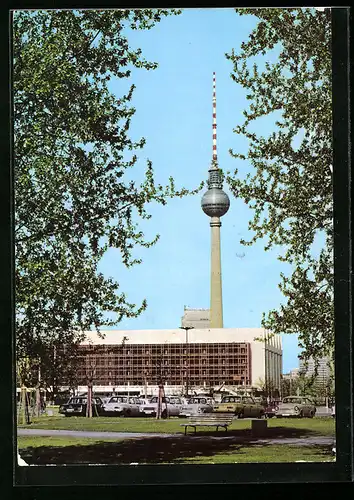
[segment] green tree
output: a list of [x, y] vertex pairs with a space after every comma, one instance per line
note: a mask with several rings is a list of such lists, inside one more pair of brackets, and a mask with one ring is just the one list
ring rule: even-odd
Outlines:
[[281, 379], [281, 398], [292, 395], [291, 390], [292, 390], [291, 381], [291, 380], [282, 376]]
[[301, 371], [298, 376], [293, 378], [291, 381], [291, 389], [292, 395], [306, 396], [315, 397], [316, 395], [315, 379], [315, 375], [307, 375]]
[[[265, 239], [265, 250], [280, 246], [279, 260], [292, 265], [290, 274], [282, 273], [279, 287], [286, 300], [279, 307], [263, 314], [262, 326], [275, 333], [299, 333], [299, 344], [303, 349], [302, 358], [307, 359], [311, 356], [318, 358], [333, 352], [334, 339], [333, 294], [333, 218], [332, 174], [331, 71], [331, 10], [320, 11], [310, 8], [235, 9], [239, 15], [252, 15], [258, 17], [258, 23], [238, 52], [233, 49], [226, 57], [233, 63], [232, 79], [246, 90], [250, 106], [244, 113], [244, 122], [236, 127], [235, 132], [248, 138], [248, 154], [239, 154], [231, 150], [232, 156], [252, 167], [247, 175], [242, 174], [241, 168], [226, 177], [232, 193], [243, 200], [254, 212], [248, 228], [254, 232], [250, 241], [241, 240], [244, 245], [252, 245], [260, 239]], [[254, 131], [254, 124], [263, 117], [275, 118], [275, 131], [268, 135], [269, 123], [263, 135]], [[275, 56], [275, 62], [268, 59], [271, 50]]]
[[267, 376], [265, 378], [259, 377], [255, 383], [255, 387], [261, 391], [265, 396], [270, 397], [277, 397], [279, 396], [280, 388], [278, 387], [273, 379]]
[[[173, 179], [165, 186], [155, 183], [152, 162], [147, 162], [144, 179], [140, 184], [130, 178], [129, 170], [138, 168], [137, 152], [144, 146], [145, 138], [135, 141], [129, 137], [129, 128], [135, 110], [131, 103], [135, 86], [130, 79], [132, 69], [153, 70], [158, 64], [144, 60], [141, 49], [130, 48], [128, 37], [130, 30], [151, 28], [165, 16], [179, 12], [158, 9], [80, 10], [16, 11], [13, 16], [13, 94], [15, 217], [15, 245], [16, 333], [18, 358], [49, 360], [55, 346], [75, 344], [80, 341], [84, 330], [117, 323], [123, 319], [138, 316], [147, 306], [145, 299], [140, 305], [130, 303], [118, 283], [98, 272], [98, 263], [109, 248], [120, 249], [122, 263], [128, 267], [142, 262], [131, 254], [136, 245], [147, 248], [156, 243], [158, 236], [148, 242], [138, 224], [140, 220], [151, 218], [145, 207], [150, 203], [166, 204], [168, 199], [198, 192], [175, 188]], [[109, 89], [109, 80], [120, 82], [121, 96], [115, 96]]]

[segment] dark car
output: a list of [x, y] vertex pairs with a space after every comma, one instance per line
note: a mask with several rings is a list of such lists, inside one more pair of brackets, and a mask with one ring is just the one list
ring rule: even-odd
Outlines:
[[[77, 396], [75, 397], [71, 397], [67, 403], [60, 406], [59, 412], [67, 417], [72, 416], [86, 416], [87, 406], [87, 396]], [[98, 397], [94, 397], [92, 403], [92, 416], [98, 416], [104, 413], [102, 400]]]
[[275, 413], [279, 404], [282, 401], [270, 401], [269, 403], [265, 403], [265, 415], [267, 418], [271, 418], [275, 416]]

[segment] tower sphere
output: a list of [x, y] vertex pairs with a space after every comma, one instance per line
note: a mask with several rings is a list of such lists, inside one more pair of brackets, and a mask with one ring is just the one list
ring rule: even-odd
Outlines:
[[201, 202], [202, 209], [207, 216], [214, 217], [220, 217], [226, 214], [229, 209], [230, 201], [228, 196], [222, 189], [216, 188], [210, 188], [203, 196]]

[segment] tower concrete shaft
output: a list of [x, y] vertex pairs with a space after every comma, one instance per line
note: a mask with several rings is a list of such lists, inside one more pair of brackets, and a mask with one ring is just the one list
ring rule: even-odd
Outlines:
[[211, 218], [210, 224], [211, 228], [211, 279], [210, 302], [210, 324], [211, 328], [223, 328], [222, 288], [221, 265], [221, 256], [220, 233], [221, 222], [220, 218], [229, 210], [230, 202], [228, 195], [222, 189], [223, 181], [221, 171], [218, 166], [216, 141], [217, 137], [216, 110], [216, 80], [214, 72], [213, 77], [213, 122], [212, 126], [213, 130], [213, 150], [211, 167], [209, 169], [208, 190], [203, 196], [201, 204], [204, 213]]
[[211, 281], [210, 312], [210, 324], [211, 328], [223, 328], [223, 317], [222, 294], [221, 256], [220, 231], [221, 224], [220, 217], [212, 217], [210, 222], [211, 230]]

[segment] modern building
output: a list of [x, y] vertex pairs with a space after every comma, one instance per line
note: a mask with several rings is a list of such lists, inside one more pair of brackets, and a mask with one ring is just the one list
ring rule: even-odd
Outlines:
[[299, 360], [299, 373], [303, 373], [307, 376], [316, 376], [317, 381], [323, 381], [324, 383], [329, 379], [331, 375], [330, 358], [328, 357], [324, 357], [317, 360], [318, 365], [317, 368], [317, 376], [315, 369], [316, 363], [314, 359], [310, 358], [306, 364], [303, 360]]
[[113, 390], [134, 393], [156, 394], [160, 376], [164, 384], [166, 393], [185, 393], [187, 388], [191, 390], [215, 390], [224, 385], [236, 388], [256, 386], [259, 379], [273, 381], [272, 387], [280, 387], [280, 377], [282, 370], [282, 350], [281, 339], [278, 335], [272, 337], [262, 328], [192, 329], [187, 332], [180, 328], [169, 330], [111, 330], [102, 332], [105, 338], [99, 337], [95, 331], [86, 332], [87, 340], [79, 347], [83, 355], [79, 357], [78, 380], [79, 390], [84, 390], [88, 375], [92, 376], [95, 391]]
[[200, 329], [206, 328], [210, 328], [210, 309], [191, 309], [184, 307], [184, 314], [182, 318], [182, 327], [190, 327]]

